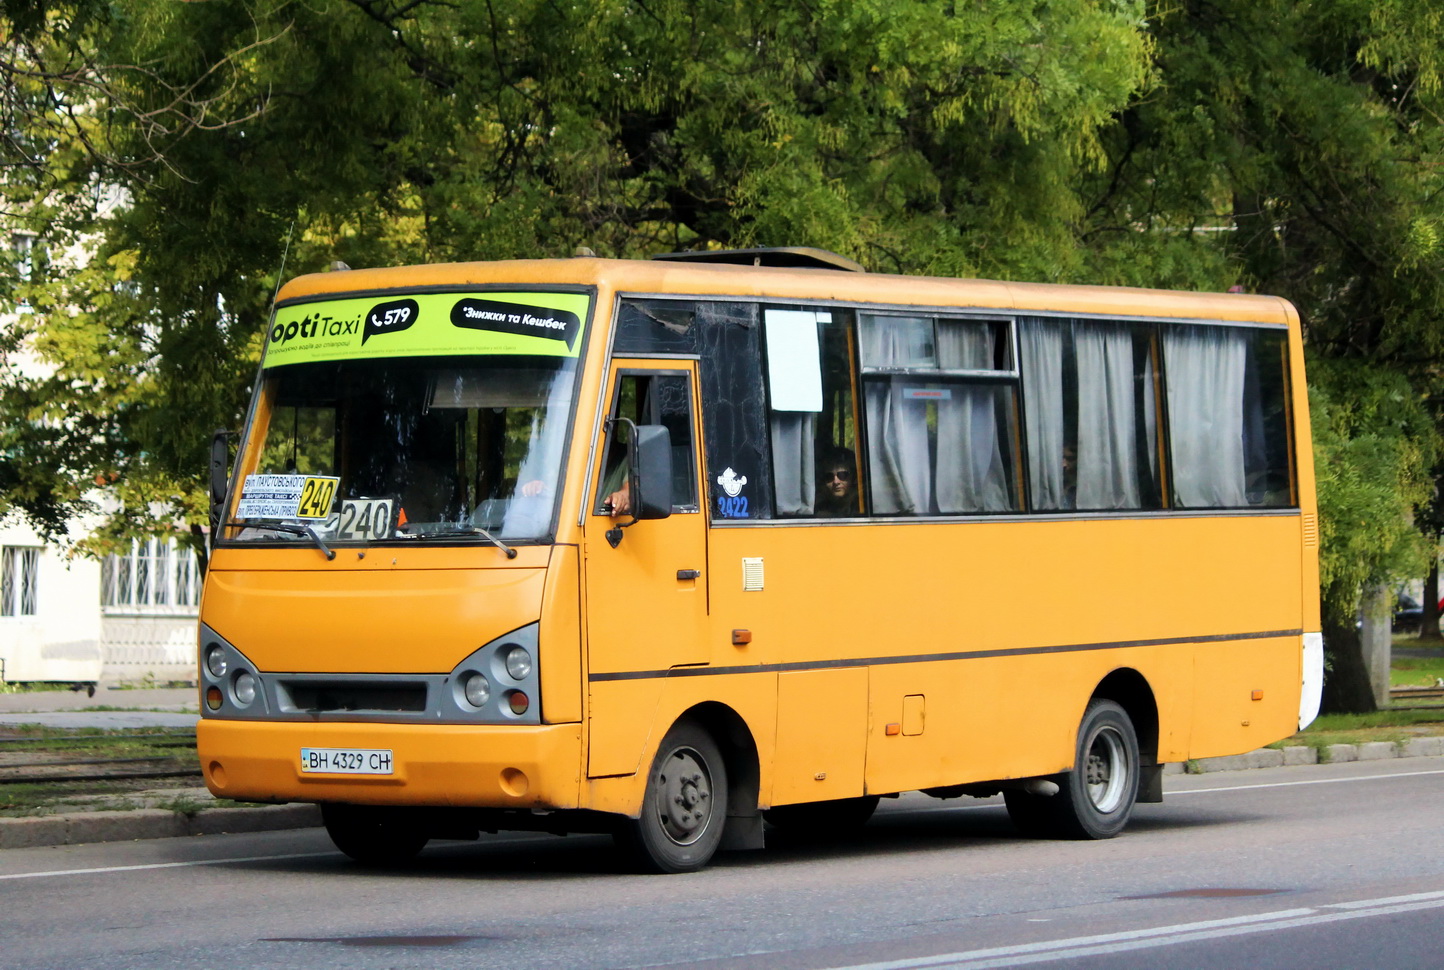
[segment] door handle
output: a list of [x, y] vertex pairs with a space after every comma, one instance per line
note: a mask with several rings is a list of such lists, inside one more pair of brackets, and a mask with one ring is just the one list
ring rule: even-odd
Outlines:
[[678, 569], [676, 575], [678, 581], [691, 580], [695, 580], [699, 578], [701, 574], [700, 569]]

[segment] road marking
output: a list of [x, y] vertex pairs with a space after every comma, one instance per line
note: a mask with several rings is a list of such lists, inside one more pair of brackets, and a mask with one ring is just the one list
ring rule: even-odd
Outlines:
[[[341, 856], [338, 850], [328, 851], [224, 858], [188, 861], [74, 869], [40, 871], [20, 873], [0, 874], [0, 880], [7, 880], [107, 874], [112, 873], [245, 863]], [[527, 835], [509, 838], [487, 839], [483, 844], [488, 846], [518, 844], [547, 841], [534, 835]]]
[[1316, 779], [1197, 789], [1172, 790], [1165, 792], [1166, 797], [1204, 793], [1227, 792], [1269, 788], [1372, 781], [1444, 774], [1444, 769], [1392, 773], [1358, 777], [1327, 779]]
[[215, 859], [180, 862], [159, 863], [63, 870], [55, 870], [8, 874], [0, 874], [0, 880], [9, 880], [33, 878], [101, 874], [147, 870], [268, 861], [274, 861], [337, 855], [335, 850], [327, 852], [315, 852]]
[[1094, 956], [1106, 956], [1134, 950], [1215, 939], [1429, 909], [1444, 908], [1444, 891], [1439, 891], [1275, 911], [1256, 915], [1187, 923], [1145, 929], [967, 951], [918, 958], [836, 967], [831, 970], [981, 970]]

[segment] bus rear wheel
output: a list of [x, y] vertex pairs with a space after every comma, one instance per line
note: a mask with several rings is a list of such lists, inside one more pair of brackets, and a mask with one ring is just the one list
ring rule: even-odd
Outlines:
[[700, 870], [708, 863], [719, 845], [726, 819], [728, 779], [721, 753], [711, 736], [695, 722], [682, 721], [673, 726], [664, 739], [650, 768], [640, 818], [626, 820], [616, 835], [618, 843], [642, 871], [658, 873], [680, 873]]
[[1051, 797], [1020, 790], [1005, 791], [1005, 800], [1011, 820], [1024, 834], [1037, 837], [1080, 839], [1101, 839], [1115, 837], [1126, 826], [1136, 800], [1141, 773], [1136, 732], [1125, 710], [1113, 701], [1096, 699], [1089, 703], [1079, 728], [1074, 769], [1054, 777], [1060, 790]]
[[327, 803], [322, 805], [323, 822], [330, 838], [339, 850], [354, 860], [365, 865], [382, 867], [400, 865], [413, 860], [429, 840], [405, 809]]

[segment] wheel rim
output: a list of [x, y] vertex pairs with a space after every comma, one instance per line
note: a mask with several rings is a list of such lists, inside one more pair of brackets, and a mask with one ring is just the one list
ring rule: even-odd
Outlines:
[[672, 752], [660, 769], [657, 780], [659, 797], [657, 811], [660, 828], [672, 842], [678, 845], [689, 845], [698, 840], [706, 830], [712, 814], [711, 777], [705, 760], [694, 748], [682, 747]]
[[1085, 783], [1090, 803], [1101, 813], [1109, 813], [1118, 809], [1123, 803], [1129, 774], [1128, 753], [1122, 736], [1116, 728], [1105, 727], [1094, 735], [1088, 748], [1085, 771]]

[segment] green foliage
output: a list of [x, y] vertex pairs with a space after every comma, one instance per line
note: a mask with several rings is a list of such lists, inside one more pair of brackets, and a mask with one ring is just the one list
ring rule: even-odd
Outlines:
[[1398, 374], [1354, 362], [1317, 359], [1312, 362], [1310, 402], [1320, 519], [1323, 608], [1338, 620], [1351, 625], [1359, 610], [1361, 590], [1366, 586], [1424, 574], [1434, 547], [1412, 524], [1413, 510], [1430, 499], [1434, 488], [1429, 472], [1439, 453], [1439, 438], [1434, 418], [1406, 380]]

